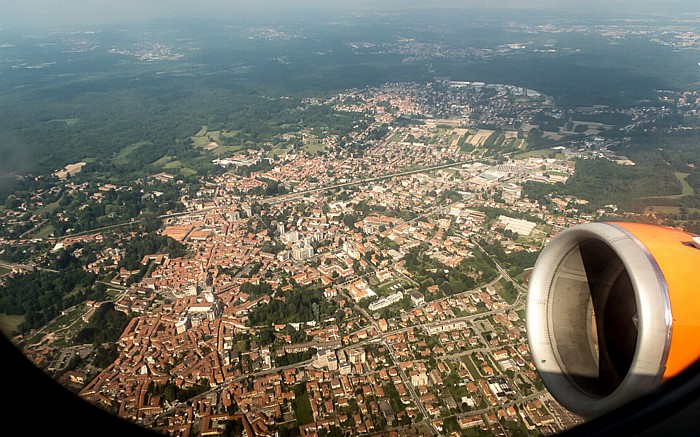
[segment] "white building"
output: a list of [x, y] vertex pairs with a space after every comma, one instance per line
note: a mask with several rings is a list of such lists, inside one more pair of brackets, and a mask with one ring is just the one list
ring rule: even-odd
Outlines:
[[292, 257], [296, 260], [304, 260], [310, 258], [314, 255], [314, 251], [313, 247], [304, 240], [301, 240], [294, 244], [292, 248]]
[[374, 311], [386, 307], [398, 302], [403, 298], [403, 294], [401, 291], [397, 291], [397, 292], [385, 297], [380, 298], [374, 302], [369, 305], [369, 310]]
[[318, 351], [312, 365], [317, 369], [326, 368], [330, 371], [334, 371], [338, 369], [338, 363], [336, 355], [334, 350], [329, 349]]
[[536, 223], [531, 222], [527, 220], [513, 218], [502, 215], [498, 218], [500, 223], [504, 226], [506, 230], [509, 230], [513, 232], [517, 232], [519, 235], [528, 236], [531, 234], [532, 230], [536, 227]]

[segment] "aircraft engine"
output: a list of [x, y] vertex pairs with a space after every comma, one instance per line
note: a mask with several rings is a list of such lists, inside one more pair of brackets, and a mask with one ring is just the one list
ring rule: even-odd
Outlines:
[[575, 226], [558, 234], [546, 245], [537, 261], [529, 282], [527, 309], [527, 330], [533, 361], [550, 393], [566, 408], [582, 417], [590, 419], [606, 413], [660, 386], [662, 382], [679, 373], [700, 357], [700, 238], [678, 230], [646, 224], [616, 222], [612, 223], [592, 223]]

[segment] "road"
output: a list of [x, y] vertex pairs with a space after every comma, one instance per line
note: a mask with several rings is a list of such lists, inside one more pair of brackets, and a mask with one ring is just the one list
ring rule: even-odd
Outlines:
[[[55, 273], [59, 271], [47, 268], [36, 265], [29, 265], [14, 263], [10, 263], [0, 260], [0, 267], [11, 269], [15, 269], [16, 268], [22, 270], [27, 270], [27, 271], [35, 269], [45, 271], [53, 272]], [[109, 282], [98, 280], [97, 279], [96, 283], [100, 283], [112, 288], [120, 290], [125, 290], [127, 287]]]
[[[292, 193], [268, 197], [262, 200], [263, 203], [277, 203], [309, 194], [326, 191], [358, 185], [414, 174], [448, 168], [456, 167], [484, 160], [482, 159], [470, 159], [468, 160], [426, 167], [394, 173], [337, 184], [329, 185]], [[119, 228], [139, 223], [132, 218], [130, 221], [79, 232], [64, 236], [47, 238], [46, 241], [60, 241], [64, 239]], [[157, 219], [165, 219], [202, 214], [214, 210], [229, 208], [229, 204], [225, 206], [218, 206], [206, 207], [199, 210], [165, 214], [158, 216]]]
[[501, 267], [493, 257], [484, 249], [478, 243], [474, 243], [479, 249], [483, 253], [492, 261], [493, 261], [496, 267], [499, 272], [508, 282], [512, 283], [519, 292], [514, 303], [510, 307], [518, 306], [525, 295], [527, 291], [527, 289], [521, 285], [509, 275], [507, 271]]
[[[378, 337], [369, 341], [382, 343], [386, 348], [403, 382], [415, 404], [423, 415], [426, 424], [434, 435], [440, 434], [433, 424], [427, 411], [416, 392], [410, 380], [400, 365], [400, 361], [396, 355], [391, 344], [386, 339], [387, 335], [393, 335], [411, 329], [420, 328], [458, 321], [471, 321], [478, 318], [483, 318], [496, 313], [501, 313], [521, 304], [526, 289], [516, 282], [478, 243], [477, 247], [492, 260], [501, 276], [514, 285], [518, 291], [516, 300], [512, 304], [508, 304], [499, 309], [437, 322], [419, 324], [412, 327], [395, 330], [384, 333], [379, 327], [376, 321], [360, 305], [355, 305], [356, 309], [364, 315], [375, 327]], [[441, 169], [459, 166], [477, 161], [477, 159], [411, 170], [338, 184], [330, 185], [288, 194], [263, 199], [262, 203], [277, 203], [309, 194], [375, 182], [387, 179]], [[225, 388], [232, 382], [240, 381], [245, 378], [254, 378], [286, 369], [303, 367], [309, 365], [313, 360], [308, 360], [297, 364], [281, 367], [277, 367], [262, 371], [241, 376], [219, 385], [197, 397], [202, 397]], [[195, 211], [191, 211], [160, 215], [159, 219], [164, 219], [202, 214], [229, 206], [215, 206]], [[132, 219], [130, 222], [122, 223], [73, 234], [61, 238], [66, 238], [131, 225], [135, 223]], [[446, 207], [437, 207], [431, 211], [405, 222], [410, 222], [443, 210]], [[537, 393], [514, 401], [509, 404], [521, 403], [534, 398], [543, 393]], [[478, 414], [492, 410], [487, 408], [455, 416]], [[0, 266], [11, 267], [31, 268], [31, 267], [0, 262]], [[158, 416], [168, 415], [182, 404], [177, 404]], [[108, 283], [104, 283], [110, 287], [125, 288]], [[353, 275], [353, 281], [359, 277]], [[488, 348], [480, 348], [477, 350], [485, 350]], [[404, 278], [412, 282], [411, 278]]]
[[151, 421], [143, 423], [147, 426], [151, 426], [154, 421], [160, 417], [164, 417], [172, 413], [179, 408], [186, 406], [188, 402], [192, 402], [205, 397], [213, 393], [218, 392], [227, 387], [232, 383], [238, 382], [247, 378], [251, 378], [254, 380], [259, 377], [289, 369], [304, 367], [310, 365], [314, 359], [310, 359], [293, 364], [264, 370], [244, 375], [226, 381], [213, 387], [209, 390], [198, 395], [183, 402], [176, 403], [166, 410], [153, 417]]
[[[400, 362], [395, 354], [392, 346], [386, 339], [384, 332], [380, 328], [378, 324], [364, 309], [355, 303], [355, 308], [365, 316], [372, 324], [379, 335], [378, 339], [387, 349], [394, 365], [397, 367], [399, 374], [404, 385], [409, 392], [413, 401], [423, 415], [425, 421], [428, 425], [433, 435], [440, 435], [439, 431], [435, 428], [425, 407], [420, 400], [411, 382], [403, 369], [399, 364]], [[347, 297], [352, 300], [350, 296]]]
[[353, 181], [314, 188], [307, 190], [272, 197], [263, 201], [267, 203], [275, 203], [281, 201], [280, 198], [285, 198], [301, 196], [318, 192], [333, 190], [346, 187], [368, 183], [384, 180], [392, 178], [442, 169], [455, 167], [480, 161], [484, 159], [470, 159], [468, 160], [426, 167], [394, 173]]
[[[53, 272], [57, 272], [57, 270], [42, 267], [35, 265], [29, 265], [14, 263], [9, 263], [4, 261], [0, 261], [0, 267], [11, 269], [32, 270], [39, 270]], [[123, 298], [126, 293], [127, 287], [100, 280], [95, 281], [95, 283], [100, 283], [106, 285], [106, 286], [122, 292], [112, 299], [107, 299], [107, 301], [116, 302]], [[47, 326], [51, 324], [53, 320], [47, 323], [43, 326], [35, 330], [30, 330], [24, 337], [29, 337], [41, 333], [45, 330]], [[61, 313], [69, 313], [79, 308], [85, 308], [84, 304], [79, 304], [64, 309]], [[53, 332], [53, 334], [64, 331], [82, 319], [78, 318], [69, 325], [60, 328]], [[85, 312], [90, 311], [87, 308]]]

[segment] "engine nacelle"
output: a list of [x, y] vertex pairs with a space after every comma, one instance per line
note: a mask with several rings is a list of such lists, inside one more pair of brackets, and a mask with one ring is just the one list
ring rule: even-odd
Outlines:
[[592, 418], [606, 413], [658, 387], [665, 380], [679, 373], [700, 357], [700, 239], [688, 233], [664, 227], [633, 223], [591, 223], [572, 227], [555, 236], [543, 250], [537, 261], [530, 279], [527, 306], [527, 330], [533, 361], [550, 393], [567, 409], [585, 418]]

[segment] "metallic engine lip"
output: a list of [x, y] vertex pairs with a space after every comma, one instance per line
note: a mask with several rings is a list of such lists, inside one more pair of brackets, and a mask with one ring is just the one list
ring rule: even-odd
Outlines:
[[[538, 258], [530, 282], [527, 307], [527, 330], [533, 360], [537, 369], [550, 392], [563, 405], [572, 411], [585, 417], [595, 417], [622, 405], [635, 397], [645, 393], [660, 382], [665, 370], [665, 363], [670, 347], [672, 321], [667, 284], [660, 269], [649, 252], [632, 234], [616, 225], [607, 223], [588, 223], [565, 230], [550, 241]], [[613, 250], [626, 268], [634, 288], [639, 314], [637, 349], [628, 373], [618, 387], [607, 397], [597, 397], [582, 390], [567, 376], [562, 371], [563, 365], [556, 349], [556, 342], [552, 333], [549, 313], [551, 305], [551, 290], [556, 271], [565, 255], [579, 244], [592, 238], [605, 243]], [[660, 301], [664, 306], [664, 312], [657, 311]]]
[[[613, 223], [607, 224], [612, 226], [624, 233], [636, 243], [644, 254], [653, 268], [652, 270], [655, 274], [662, 291], [661, 296], [663, 299], [664, 313], [666, 328], [667, 338], [664, 344], [664, 349], [662, 357], [662, 363], [666, 363], [670, 350], [673, 325], [673, 318], [672, 314], [670, 296], [667, 282], [659, 265], [656, 260], [643, 243], [632, 233], [623, 227]], [[662, 378], [665, 372], [665, 365], [660, 371], [659, 379]], [[658, 304], [658, 302], [649, 302], [649, 304]]]

